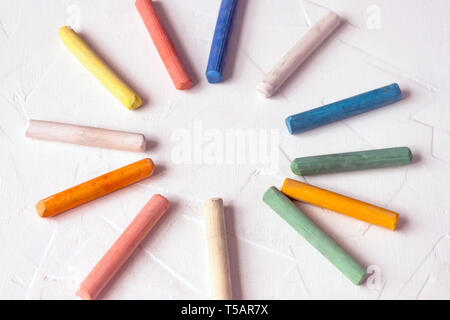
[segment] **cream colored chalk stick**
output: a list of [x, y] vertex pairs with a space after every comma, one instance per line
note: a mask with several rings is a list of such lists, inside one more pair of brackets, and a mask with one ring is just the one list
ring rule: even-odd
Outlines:
[[89, 146], [112, 149], [140, 152], [144, 152], [146, 148], [146, 141], [145, 136], [141, 134], [82, 126], [54, 122], [30, 120], [26, 132], [26, 136], [30, 138], [51, 141]]
[[258, 85], [257, 90], [267, 98], [272, 97], [282, 85], [305, 61], [340, 24], [340, 18], [335, 12], [329, 12], [306, 33], [283, 57], [279, 63], [266, 75], [262, 82]]
[[209, 265], [212, 290], [212, 298], [218, 300], [232, 300], [232, 293], [230, 273], [230, 268], [228, 254], [227, 238], [224, 211], [223, 200], [219, 198], [214, 198], [207, 201], [204, 205], [204, 211], [206, 223], [206, 232], [209, 256]]

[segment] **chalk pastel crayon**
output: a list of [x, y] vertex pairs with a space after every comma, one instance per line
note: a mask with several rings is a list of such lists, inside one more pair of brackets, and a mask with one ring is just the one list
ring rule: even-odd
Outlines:
[[335, 12], [329, 12], [308, 31], [281, 59], [264, 78], [262, 82], [258, 85], [257, 90], [264, 96], [268, 98], [274, 95], [283, 84], [307, 59], [329, 36], [340, 24], [340, 18]]
[[305, 157], [295, 159], [291, 164], [291, 169], [294, 174], [302, 176], [360, 170], [364, 170], [397, 166], [411, 164], [413, 157], [411, 150], [406, 147], [399, 147], [397, 148], [392, 148], [373, 150], [324, 155]]
[[102, 291], [139, 245], [168, 209], [170, 205], [169, 201], [161, 195], [154, 195], [120, 236], [113, 245], [100, 260], [81, 284], [76, 294], [86, 300], [94, 300], [99, 296]]
[[88, 71], [107, 89], [127, 108], [131, 110], [140, 107], [142, 104], [142, 99], [126, 84], [119, 77], [86, 43], [76, 32], [69, 27], [65, 26], [60, 28], [58, 34], [64, 44]]
[[103, 148], [139, 152], [144, 152], [146, 148], [146, 141], [145, 136], [141, 134], [82, 126], [46, 121], [30, 120], [26, 133], [26, 136], [30, 138], [51, 141]]
[[209, 83], [218, 83], [222, 81], [227, 50], [229, 39], [232, 32], [233, 21], [236, 7], [238, 0], [222, 0], [214, 33], [206, 74], [207, 79]]
[[353, 258], [324, 232], [311, 220], [297, 208], [293, 202], [289, 199], [275, 187], [271, 187], [263, 196], [263, 201], [291, 226], [307, 241], [315, 248], [339, 270], [355, 285], [360, 285], [363, 281], [366, 275], [366, 269]]
[[206, 229], [206, 235], [208, 246], [210, 275], [212, 288], [212, 298], [218, 300], [231, 300], [232, 298], [230, 267], [228, 256], [228, 252], [226, 226], [224, 213], [223, 200], [218, 198], [214, 198], [207, 201], [204, 205], [204, 210]]
[[402, 99], [402, 93], [398, 84], [391, 84], [391, 85], [374, 90], [337, 102], [308, 111], [291, 116], [286, 119], [286, 124], [290, 133], [294, 134], [301, 133], [316, 128], [357, 115], [379, 108], [383, 107], [396, 102]]
[[329, 191], [291, 179], [286, 179], [281, 190], [285, 195], [293, 199], [297, 200], [339, 213], [346, 215], [365, 222], [383, 227], [391, 230], [395, 230], [399, 216], [397, 213], [357, 200]]
[[36, 206], [37, 213], [44, 218], [51, 217], [105, 195], [147, 178], [153, 173], [154, 165], [152, 159], [144, 159], [134, 163], [103, 175], [81, 184], [39, 201]]
[[135, 5], [147, 29], [162, 60], [171, 78], [176, 89], [183, 90], [191, 88], [193, 83], [189, 77], [183, 64], [169, 36], [157, 15], [151, 0], [136, 0]]

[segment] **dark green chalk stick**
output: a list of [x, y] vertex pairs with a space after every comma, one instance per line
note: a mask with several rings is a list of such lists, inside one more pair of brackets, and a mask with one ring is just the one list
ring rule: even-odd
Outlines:
[[263, 201], [268, 205], [296, 230], [301, 235], [324, 256], [352, 282], [359, 286], [366, 276], [366, 269], [362, 266], [349, 255], [313, 222], [296, 207], [295, 204], [275, 187], [271, 187], [263, 196]]
[[291, 164], [291, 169], [294, 174], [301, 176], [330, 173], [349, 171], [363, 170], [396, 166], [411, 164], [413, 156], [409, 148], [405, 147], [400, 147], [398, 148], [393, 148], [355, 152], [306, 157], [295, 159]]

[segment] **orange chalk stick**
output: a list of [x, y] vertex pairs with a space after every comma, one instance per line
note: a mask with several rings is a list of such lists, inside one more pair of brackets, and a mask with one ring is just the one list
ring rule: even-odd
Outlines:
[[170, 205], [169, 201], [161, 195], [155, 195], [150, 200], [121, 235], [118, 239], [96, 265], [86, 278], [81, 284], [76, 294], [84, 299], [89, 300], [96, 299], [104, 288], [130, 256], [162, 216], [166, 212]]
[[156, 48], [177, 90], [183, 90], [191, 88], [193, 83], [187, 74], [183, 65], [168, 35], [158, 17], [152, 4], [151, 0], [137, 0], [135, 4], [147, 29], [150, 34]]
[[301, 201], [355, 218], [366, 222], [393, 230], [395, 231], [399, 215], [396, 213], [361, 201], [346, 197], [342, 195], [316, 187], [291, 179], [286, 179], [281, 190], [286, 196]]
[[39, 215], [44, 218], [51, 217], [105, 195], [132, 184], [148, 177], [153, 173], [154, 165], [152, 159], [144, 159], [101, 176], [61, 192], [42, 200], [37, 203], [36, 208]]

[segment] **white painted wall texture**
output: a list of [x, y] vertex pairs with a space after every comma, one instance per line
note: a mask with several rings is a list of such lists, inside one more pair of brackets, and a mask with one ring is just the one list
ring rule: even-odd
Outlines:
[[[174, 205], [102, 295], [102, 299], [206, 299], [210, 296], [202, 203], [212, 196], [225, 198], [234, 297], [249, 299], [450, 299], [450, 63], [449, 0], [339, 0], [255, 0], [241, 1], [227, 61], [227, 82], [210, 86], [204, 75], [219, 4], [219, 0], [159, 0], [158, 9], [196, 84], [189, 92], [175, 91], [132, 1], [116, 0], [25, 0], [0, 1], [0, 299], [76, 299], [76, 287], [153, 194], [162, 193]], [[409, 145], [417, 159], [411, 166], [306, 178], [309, 182], [401, 213], [399, 231], [392, 232], [301, 203], [299, 207], [374, 273], [365, 284], [356, 288], [261, 201], [264, 190], [273, 185], [280, 186], [283, 177], [293, 177], [288, 162], [300, 156]], [[150, 179], [50, 219], [40, 219], [33, 208], [37, 200], [145, 157], [152, 157], [159, 169]], [[152, 142], [146, 155], [30, 140], [23, 135], [29, 118], [143, 133]], [[297, 136], [289, 135], [283, 121], [286, 116], [392, 83], [398, 82], [407, 95], [400, 103]], [[346, 21], [270, 101], [259, 96], [255, 88], [272, 66], [328, 8], [338, 12]], [[69, 24], [76, 28], [146, 101], [138, 111], [127, 111], [64, 48], [57, 36], [58, 27]], [[234, 138], [247, 134], [259, 147], [242, 144]]]

